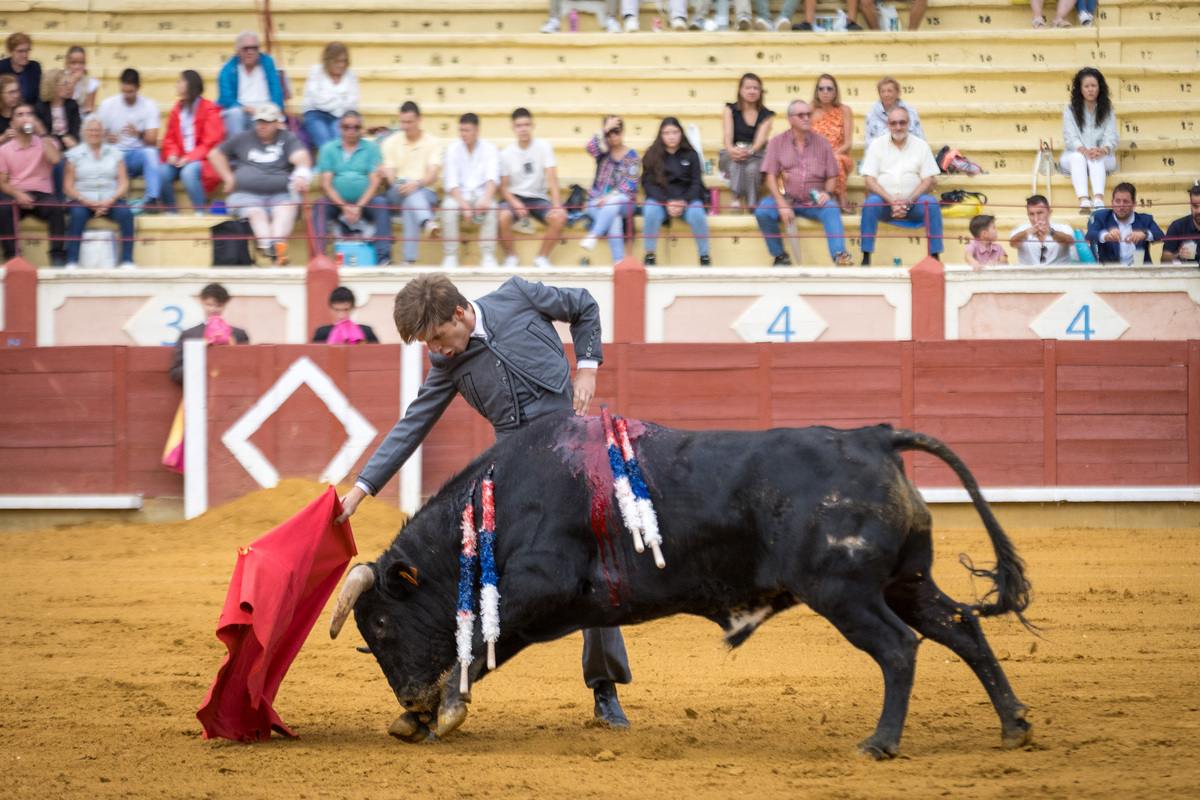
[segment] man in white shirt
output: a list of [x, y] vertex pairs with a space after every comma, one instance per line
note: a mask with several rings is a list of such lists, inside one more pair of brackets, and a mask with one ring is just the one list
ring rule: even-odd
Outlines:
[[1031, 266], [1036, 265], [1070, 264], [1070, 249], [1075, 243], [1073, 228], [1068, 224], [1051, 222], [1050, 218], [1052, 213], [1047, 199], [1039, 194], [1027, 198], [1027, 214], [1029, 221], [1015, 228], [1011, 234], [1009, 244], [1018, 250], [1018, 264]]
[[927, 229], [927, 251], [936, 259], [944, 249], [941, 209], [937, 199], [930, 194], [936, 185], [940, 172], [928, 143], [910, 133], [908, 110], [898, 105], [888, 115], [889, 136], [875, 139], [867, 150], [862, 168], [867, 194], [862, 210], [861, 227], [863, 266], [870, 265], [880, 221], [912, 228], [908, 223], [918, 223]]
[[159, 127], [161, 118], [158, 105], [147, 97], [139, 95], [140, 75], [135, 69], [125, 69], [120, 78], [121, 94], [105, 99], [99, 106], [97, 112], [105, 128], [105, 141], [116, 146], [122, 152], [129, 177], [143, 176], [145, 187], [143, 207], [147, 213], [157, 213], [161, 188], [159, 153], [157, 149]]
[[548, 256], [561, 235], [568, 216], [561, 204], [554, 150], [548, 141], [532, 137], [533, 123], [531, 112], [524, 108], [517, 108], [512, 115], [512, 126], [518, 140], [504, 149], [501, 154], [500, 175], [500, 189], [503, 199], [499, 214], [500, 245], [506, 254], [504, 268], [515, 271], [519, 266], [519, 261], [512, 244], [514, 218], [528, 226], [527, 231], [532, 232], [531, 216], [547, 226], [539, 254], [533, 258], [533, 267], [546, 268], [551, 266]]
[[444, 252], [443, 269], [456, 268], [459, 264], [459, 216], [465, 221], [473, 220], [479, 227], [480, 267], [497, 269], [498, 265], [494, 255], [497, 231], [496, 190], [499, 183], [499, 151], [489, 142], [479, 138], [479, 119], [474, 113], [468, 113], [459, 118], [460, 139], [447, 146], [444, 159], [444, 196], [441, 213], [444, 235], [443, 248]]

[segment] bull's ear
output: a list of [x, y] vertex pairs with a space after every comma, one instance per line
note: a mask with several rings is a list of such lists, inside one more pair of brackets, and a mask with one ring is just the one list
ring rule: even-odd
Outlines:
[[385, 573], [385, 582], [388, 592], [394, 596], [403, 597], [418, 585], [418, 569], [400, 559], [389, 566]]

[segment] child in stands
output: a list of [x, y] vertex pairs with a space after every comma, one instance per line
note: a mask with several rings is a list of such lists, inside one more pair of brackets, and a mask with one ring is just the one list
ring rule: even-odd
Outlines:
[[1001, 264], [1008, 265], [1008, 255], [1002, 246], [997, 243], [998, 235], [995, 217], [987, 214], [981, 214], [973, 217], [969, 224], [969, 229], [973, 239], [967, 246], [965, 250], [965, 260], [976, 272], [980, 271], [986, 266], [995, 266]]

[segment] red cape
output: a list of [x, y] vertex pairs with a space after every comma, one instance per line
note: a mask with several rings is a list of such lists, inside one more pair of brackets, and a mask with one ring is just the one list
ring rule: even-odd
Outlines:
[[334, 526], [333, 521], [343, 510], [333, 486], [296, 515], [239, 552], [216, 634], [229, 651], [208, 694], [196, 714], [202, 724], [205, 738], [220, 737], [246, 742], [270, 739], [272, 729], [294, 737], [271, 706], [285, 675], [349, 563], [357, 553], [349, 522]]

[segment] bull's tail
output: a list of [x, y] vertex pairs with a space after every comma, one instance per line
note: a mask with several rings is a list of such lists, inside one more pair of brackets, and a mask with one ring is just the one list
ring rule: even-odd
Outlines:
[[1025, 565], [984, 498], [975, 479], [963, 461], [943, 443], [934, 437], [906, 430], [895, 430], [893, 441], [897, 451], [918, 450], [931, 454], [946, 463], [962, 482], [983, 522], [995, 551], [997, 565], [990, 570], [975, 567], [964, 553], [959, 560], [974, 576], [989, 579], [994, 587], [973, 607], [980, 616], [995, 616], [1012, 612], [1028, 628], [1033, 629], [1023, 615], [1030, 602], [1031, 586], [1025, 574]]

